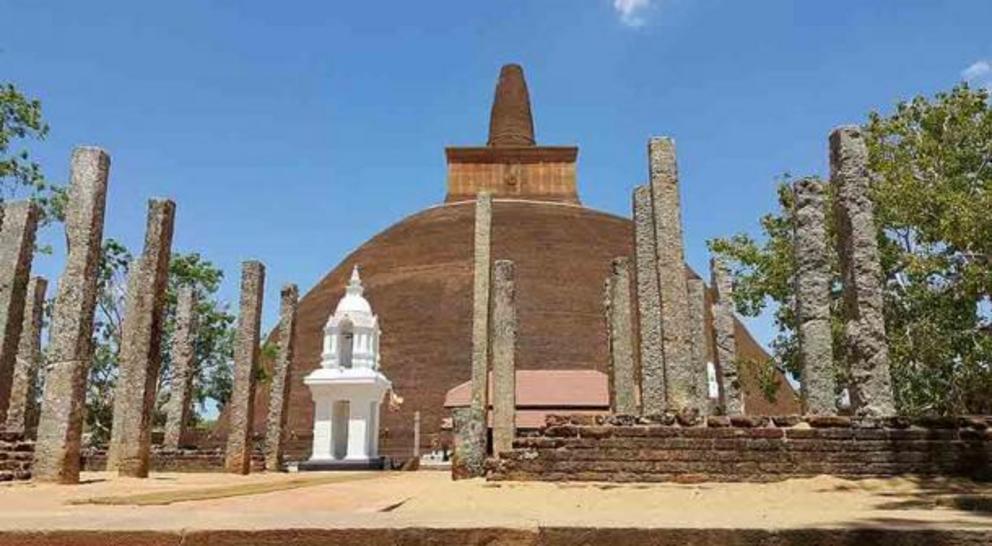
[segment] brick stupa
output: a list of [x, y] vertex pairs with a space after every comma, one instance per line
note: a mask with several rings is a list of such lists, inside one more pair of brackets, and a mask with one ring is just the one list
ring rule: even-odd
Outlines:
[[[630, 219], [581, 206], [576, 187], [576, 147], [537, 146], [527, 87], [520, 67], [512, 64], [502, 68], [494, 99], [487, 146], [447, 148], [447, 192], [443, 203], [412, 214], [368, 240], [331, 269], [299, 302], [288, 422], [286, 460], [304, 460], [310, 456], [313, 403], [302, 379], [320, 364], [324, 324], [343, 294], [353, 267], [360, 266], [368, 300], [378, 313], [384, 334], [380, 350], [382, 369], [404, 401], [398, 409], [381, 411], [380, 454], [404, 459], [412, 453], [414, 413], [420, 411], [422, 454], [448, 441], [450, 411], [444, 407], [446, 392], [471, 379], [474, 198], [478, 191], [493, 193], [492, 258], [515, 262], [518, 323], [516, 365], [518, 370], [606, 370], [608, 357], [603, 320], [603, 284], [615, 256], [633, 256], [633, 225]], [[799, 411], [792, 389], [780, 378], [779, 397], [771, 403], [757, 390], [748, 393], [748, 410], [762, 414], [790, 414]], [[740, 356], [764, 361], [767, 355], [741, 324], [736, 324]], [[253, 427], [256, 435], [264, 435], [268, 402], [267, 384], [258, 386]], [[637, 180], [609, 182], [625, 195]], [[214, 438], [221, 439], [226, 432], [223, 414]], [[707, 326], [707, 339], [712, 339], [712, 330]]]

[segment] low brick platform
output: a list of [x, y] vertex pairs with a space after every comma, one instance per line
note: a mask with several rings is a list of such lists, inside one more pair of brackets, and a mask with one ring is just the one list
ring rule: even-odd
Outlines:
[[[158, 446], [153, 446], [150, 459], [150, 469], [155, 472], [223, 472], [225, 453], [223, 448], [193, 449], [184, 449], [172, 450], [162, 449]], [[89, 448], [84, 450], [82, 454], [82, 469], [89, 471], [101, 471], [106, 469], [106, 449]], [[252, 453], [251, 464], [251, 472], [259, 472], [264, 470], [264, 457], [260, 450], [256, 450]]]
[[909, 475], [966, 477], [985, 481], [992, 480], [992, 417], [908, 419], [853, 419], [845, 417], [712, 417], [699, 424], [669, 416], [650, 419], [625, 416], [550, 416], [546, 425], [535, 436], [516, 438], [513, 451], [502, 453], [486, 465], [489, 480], [643, 482], [764, 482], [819, 475], [858, 478]]
[[26, 480], [31, 478], [31, 464], [33, 459], [34, 447], [33, 441], [26, 440], [22, 433], [0, 430], [0, 481]]

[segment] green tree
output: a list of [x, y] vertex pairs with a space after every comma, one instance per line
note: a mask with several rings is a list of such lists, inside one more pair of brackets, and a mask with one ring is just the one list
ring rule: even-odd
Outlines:
[[61, 218], [65, 195], [60, 187], [50, 184], [43, 175], [41, 167], [31, 157], [25, 145], [27, 141], [41, 141], [47, 136], [49, 128], [43, 119], [40, 101], [24, 96], [12, 83], [0, 84], [0, 201], [9, 199], [26, 197], [34, 199], [41, 207], [43, 214], [43, 222]]
[[[162, 365], [159, 377], [159, 409], [168, 397], [172, 369], [171, 338], [174, 331], [178, 288], [191, 285], [197, 297], [198, 318], [194, 348], [196, 372], [194, 378], [195, 399], [202, 409], [209, 398], [222, 406], [230, 398], [234, 316], [229, 311], [227, 305], [216, 298], [224, 273], [213, 264], [196, 253], [178, 254], [171, 256], [162, 345]], [[121, 332], [124, 316], [127, 276], [134, 258], [122, 243], [109, 238], [104, 244], [100, 270], [98, 303], [94, 326], [94, 359], [90, 370], [87, 398], [87, 423], [92, 442], [99, 444], [108, 441], [112, 422], [114, 388], [118, 375]], [[164, 416], [160, 410], [154, 418], [162, 423]]]
[[[875, 207], [885, 284], [885, 310], [897, 404], [902, 413], [918, 414], [987, 413], [992, 411], [992, 344], [989, 313], [992, 284], [992, 190], [992, 109], [987, 92], [961, 84], [948, 92], [900, 103], [892, 114], [870, 113], [864, 126], [873, 178], [871, 189]], [[736, 276], [735, 296], [738, 312], [754, 317], [772, 306], [779, 333], [771, 346], [776, 359], [792, 372], [798, 373], [792, 286], [792, 195], [788, 175], [779, 184], [779, 211], [761, 217], [762, 241], [745, 234], [710, 241], [710, 250], [727, 258]], [[840, 323], [840, 280], [834, 255], [833, 302], [836, 366], [841, 385], [845, 382], [844, 350]]]

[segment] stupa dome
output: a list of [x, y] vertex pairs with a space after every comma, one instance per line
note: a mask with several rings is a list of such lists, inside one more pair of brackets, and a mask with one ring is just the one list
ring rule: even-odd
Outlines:
[[[515, 264], [518, 314], [517, 367], [523, 370], [606, 370], [608, 358], [603, 312], [603, 284], [615, 256], [633, 256], [633, 221], [581, 206], [575, 184], [575, 147], [543, 147], [495, 137], [500, 146], [448, 148], [448, 191], [444, 203], [412, 214], [371, 238], [329, 271], [299, 302], [288, 418], [289, 460], [308, 458], [314, 406], [302, 379], [320, 365], [324, 326], [337, 303], [366, 310], [371, 302], [384, 334], [380, 343], [381, 368], [403, 401], [398, 410], [381, 410], [381, 454], [407, 458], [412, 452], [414, 413], [420, 411], [422, 451], [426, 451], [448, 414], [444, 407], [446, 392], [471, 378], [474, 198], [479, 190], [493, 194], [492, 259], [511, 259]], [[780, 376], [777, 399], [768, 401], [756, 386], [747, 393], [747, 411], [760, 414], [791, 414], [799, 412], [795, 394]], [[737, 327], [739, 357], [763, 362], [768, 356], [740, 323]], [[256, 434], [264, 432], [269, 385], [261, 384], [256, 393], [254, 424]], [[355, 266], [360, 264], [364, 293], [353, 299], [344, 293]], [[526, 90], [518, 67], [504, 72], [500, 86]], [[493, 113], [508, 111], [520, 118], [525, 109], [494, 105]], [[525, 137], [531, 124], [491, 122], [491, 127], [523, 127]], [[707, 320], [708, 339], [714, 336]], [[520, 92], [510, 98], [519, 101]]]

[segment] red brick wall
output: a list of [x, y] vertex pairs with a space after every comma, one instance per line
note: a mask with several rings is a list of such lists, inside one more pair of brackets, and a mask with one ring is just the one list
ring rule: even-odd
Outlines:
[[649, 423], [631, 418], [582, 416], [570, 418], [549, 417], [549, 425], [536, 436], [516, 439], [514, 449], [489, 462], [490, 480], [592, 481], [631, 482], [772, 481], [823, 474], [853, 478], [893, 476], [906, 474], [960, 476], [992, 481], [992, 417], [954, 419], [853, 421], [844, 417], [815, 419], [746, 417], [737, 419], [713, 418], [701, 426], [680, 426], [675, 423]]

